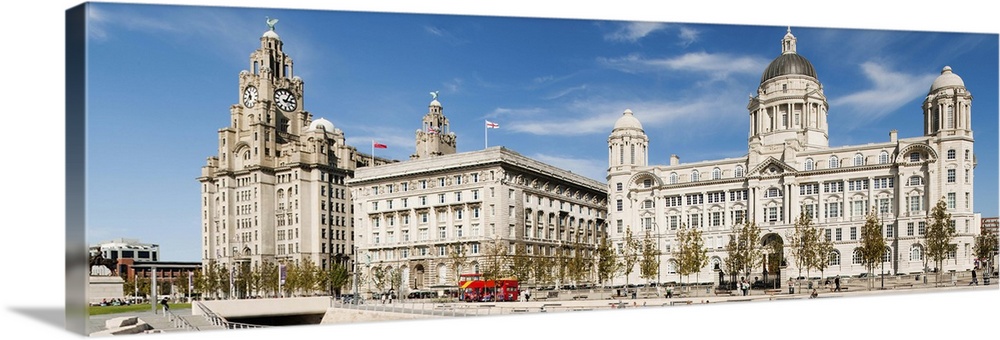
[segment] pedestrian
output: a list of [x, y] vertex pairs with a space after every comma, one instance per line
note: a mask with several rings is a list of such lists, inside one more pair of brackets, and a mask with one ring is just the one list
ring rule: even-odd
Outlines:
[[972, 279], [969, 284], [970, 285], [978, 285], [977, 274], [975, 269], [973, 269], [972, 272]]
[[743, 296], [747, 296], [749, 292], [750, 285], [749, 284], [745, 278], [741, 277], [740, 286], [741, 291], [742, 289]]
[[161, 302], [161, 304], [163, 307], [164, 312], [168, 312], [169, 310], [168, 298], [166, 297], [164, 297]]
[[834, 281], [835, 285], [835, 290], [836, 292], [840, 292], [841, 290], [840, 280], [839, 276], [837, 276]]
[[790, 294], [794, 294], [794, 283], [793, 279], [789, 278], [788, 283], [788, 293]]
[[530, 295], [531, 297], [530, 289], [526, 289], [525, 292], [525, 298], [526, 302], [530, 301]]
[[667, 287], [667, 295], [666, 293], [667, 298], [672, 298], [673, 296], [673, 287], [672, 285]]
[[816, 289], [814, 288], [811, 293], [810, 296], [810, 298], [816, 298], [818, 297], [818, 293]]

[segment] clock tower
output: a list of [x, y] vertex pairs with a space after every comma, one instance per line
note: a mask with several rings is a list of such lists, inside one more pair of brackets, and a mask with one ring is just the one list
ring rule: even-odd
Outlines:
[[[312, 264], [323, 271], [334, 265], [352, 266], [353, 259], [350, 199], [346, 183], [357, 167], [388, 162], [359, 153], [356, 148], [346, 144], [344, 132], [327, 119], [315, 119], [304, 108], [304, 82], [293, 74], [293, 59], [283, 52], [283, 42], [274, 29], [277, 19], [267, 19], [268, 28], [259, 39], [259, 47], [249, 55], [249, 69], [239, 72], [236, 103], [229, 107], [230, 125], [218, 130], [218, 153], [208, 158], [198, 179], [201, 185], [203, 264], [223, 266], [239, 275], [259, 266], [275, 266], [279, 264]], [[244, 296], [250, 293], [238, 290], [232, 294]]]

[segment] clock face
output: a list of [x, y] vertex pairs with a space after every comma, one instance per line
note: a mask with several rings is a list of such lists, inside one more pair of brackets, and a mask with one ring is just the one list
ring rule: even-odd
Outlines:
[[286, 89], [279, 89], [274, 92], [274, 99], [277, 106], [281, 109], [285, 111], [292, 111], [296, 109], [297, 105], [297, 100], [291, 92]]
[[243, 104], [248, 108], [254, 107], [258, 97], [258, 90], [252, 86], [247, 86], [243, 93]]

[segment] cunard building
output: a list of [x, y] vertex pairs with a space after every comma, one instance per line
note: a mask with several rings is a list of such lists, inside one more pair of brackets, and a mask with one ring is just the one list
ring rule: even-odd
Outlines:
[[230, 107], [230, 125], [218, 131], [218, 154], [209, 157], [198, 178], [201, 185], [202, 263], [219, 263], [229, 268], [246, 268], [268, 262], [300, 263], [307, 259], [323, 270], [336, 261], [349, 266], [353, 264], [350, 194], [346, 184], [358, 167], [386, 163], [390, 161], [362, 154], [345, 142], [345, 134], [326, 119], [315, 119], [305, 108], [306, 93], [303, 80], [294, 74], [293, 59], [283, 51], [283, 42], [272, 27], [261, 36], [259, 48], [250, 55], [248, 69], [240, 72], [234, 95], [235, 104]]
[[[835, 247], [828, 255], [827, 275], [854, 275], [866, 272], [856, 252], [867, 212], [874, 208], [883, 224], [882, 233], [890, 247], [883, 259], [886, 273], [918, 273], [925, 270], [923, 239], [930, 211], [939, 200], [945, 200], [958, 234], [952, 241], [958, 248], [945, 260], [943, 270], [966, 270], [973, 266], [972, 244], [979, 227], [978, 215], [972, 211], [975, 160], [971, 110], [972, 98], [961, 77], [946, 65], [931, 85], [922, 106], [924, 130], [915, 137], [900, 138], [895, 130], [888, 132], [888, 139], [860, 145], [830, 147], [827, 117], [830, 108], [814, 65], [797, 52], [796, 39], [789, 31], [781, 41], [781, 54], [764, 69], [756, 95], [748, 103], [749, 132], [748, 153], [740, 157], [683, 164], [676, 155], [665, 165], [649, 165], [650, 140], [640, 123], [641, 113], [626, 111], [616, 122], [608, 140], [609, 232], [620, 249], [627, 230], [639, 238], [654, 236], [664, 259], [660, 262], [661, 282], [680, 281], [670, 260], [672, 250], [676, 249], [676, 231], [683, 225], [701, 229], [710, 261], [698, 276], [704, 283], [718, 279], [717, 270], [722, 262], [732, 226], [751, 220], [762, 229], [760, 245], [778, 245], [779, 253], [768, 256], [773, 261], [782, 261], [784, 273], [797, 273], [793, 260], [787, 253], [788, 237], [800, 213], [808, 214]], [[644, 282], [633, 269], [631, 282]]]
[[[530, 258], [580, 255], [590, 257], [605, 229], [607, 194], [604, 184], [532, 159], [502, 147], [491, 147], [484, 150], [456, 153], [456, 136], [450, 131], [441, 103], [434, 97], [416, 135], [415, 152], [409, 161], [356, 169], [354, 178], [348, 181], [353, 199], [358, 253], [357, 269], [369, 278], [379, 273], [399, 273], [404, 294], [408, 291], [452, 287], [457, 286], [458, 274], [485, 272], [495, 249], [502, 249], [505, 254]], [[358, 291], [385, 290], [390, 287], [362, 286]], [[505, 257], [504, 266], [513, 265], [509, 257]], [[518, 277], [524, 282], [531, 283], [529, 277]], [[455, 258], [462, 260], [462, 265], [455, 265]]]

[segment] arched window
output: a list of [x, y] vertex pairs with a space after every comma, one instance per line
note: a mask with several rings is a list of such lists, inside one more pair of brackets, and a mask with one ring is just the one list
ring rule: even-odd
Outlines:
[[841, 257], [839, 251], [835, 250], [832, 250], [828, 255], [828, 266], [839, 266], [841, 261]]
[[922, 247], [919, 245], [913, 245], [910, 250], [910, 261], [922, 261], [923, 259], [923, 254]]
[[862, 254], [860, 248], [856, 248], [853, 252], [852, 261], [853, 264], [858, 265], [862, 264]]
[[838, 168], [839, 166], [839, 159], [835, 156], [831, 156], [829, 160], [829, 168]]
[[674, 172], [669, 175], [669, 183], [672, 184], [677, 184], [678, 182], [678, 174]]
[[718, 168], [714, 168], [712, 172], [712, 179], [714, 180], [721, 179], [721, 170]]
[[891, 259], [892, 257], [891, 252], [891, 248], [887, 247], [886, 247], [884, 255], [883, 253], [882, 262], [885, 263], [891, 263]]
[[882, 151], [879, 156], [879, 164], [884, 164], [888, 163], [889, 154], [885, 151]]
[[807, 158], [805, 162], [805, 170], [807, 171], [814, 170], [814, 162], [812, 158]]
[[859, 166], [864, 165], [864, 159], [863, 155], [859, 153], [854, 156], [854, 166]]
[[698, 171], [697, 170], [693, 170], [691, 174], [691, 180], [692, 182], [696, 182], [699, 181], [700, 176]]
[[739, 166], [736, 166], [735, 171], [734, 170], [735, 177], [740, 178], [744, 176], [744, 170], [742, 166], [741, 165], [737, 165]]

